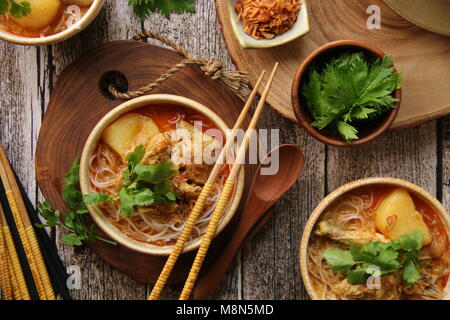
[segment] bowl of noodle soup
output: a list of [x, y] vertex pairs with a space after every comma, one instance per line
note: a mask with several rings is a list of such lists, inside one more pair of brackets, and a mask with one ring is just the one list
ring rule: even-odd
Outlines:
[[[300, 265], [303, 282], [311, 299], [316, 300], [446, 300], [450, 298], [449, 276], [450, 272], [450, 247], [449, 243], [450, 221], [447, 211], [440, 202], [429, 193], [416, 185], [403, 180], [391, 178], [366, 178], [349, 183], [332, 192], [315, 208], [308, 221], [302, 236], [300, 247]], [[387, 248], [402, 242], [406, 237], [419, 231], [422, 236], [422, 244], [418, 248], [415, 261], [418, 273], [413, 283], [407, 283], [405, 276], [405, 266], [380, 273], [373, 277], [366, 273], [362, 281], [357, 283], [349, 275], [365, 265], [361, 263], [371, 260], [358, 260], [354, 254], [369, 248]], [[343, 272], [343, 260], [337, 262], [335, 253], [348, 255], [353, 262]], [[394, 256], [401, 264], [409, 252], [397, 248], [398, 252]]]
[[[164, 94], [155, 94], [134, 99], [121, 104], [104, 116], [91, 133], [84, 147], [80, 162], [80, 183], [82, 194], [104, 193], [111, 197], [112, 201], [88, 206], [89, 212], [96, 224], [113, 240], [135, 251], [147, 254], [164, 256], [169, 255], [208, 177], [219, 151], [224, 144], [225, 134], [229, 128], [219, 116], [206, 107], [192, 100], [179, 96]], [[150, 204], [134, 205], [132, 214], [124, 214], [122, 207], [121, 189], [126, 183], [126, 170], [129, 164], [127, 156], [141, 146], [145, 146], [145, 153], [139, 161], [139, 165], [155, 168], [170, 163], [174, 173], [163, 183], [175, 197]], [[195, 225], [183, 252], [188, 252], [198, 248], [229, 172], [230, 166], [228, 161], [223, 167], [206, 202], [205, 208]], [[244, 184], [244, 170], [241, 170], [238, 179], [227, 207], [219, 223], [216, 235], [220, 233], [232, 219], [239, 205], [242, 196]], [[141, 181], [145, 187], [150, 188], [156, 194], [158, 187]], [[213, 155], [209, 160], [206, 154]], [[235, 156], [232, 151], [230, 160]], [[198, 159], [199, 152], [204, 153]], [[193, 136], [192, 145], [189, 139]]]
[[28, 0], [31, 4], [31, 12], [26, 16], [17, 19], [13, 17], [8, 13], [0, 15], [0, 39], [11, 42], [24, 45], [48, 45], [57, 43], [72, 37], [80, 32], [88, 26], [96, 18], [103, 6], [106, 0]]

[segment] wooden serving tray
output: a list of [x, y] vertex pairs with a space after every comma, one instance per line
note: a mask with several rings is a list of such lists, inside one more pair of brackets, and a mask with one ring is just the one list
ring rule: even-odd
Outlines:
[[[296, 122], [296, 120], [291, 104], [291, 87], [296, 69], [309, 53], [328, 42], [336, 40], [359, 40], [368, 42], [378, 47], [387, 54], [393, 56], [396, 67], [403, 75], [404, 84], [400, 111], [392, 127], [410, 127], [449, 114], [450, 110], [450, 39], [422, 29], [405, 20], [388, 8], [382, 0], [307, 0], [311, 29], [307, 35], [283, 46], [267, 49], [244, 49], [238, 44], [231, 27], [227, 1], [215, 0], [216, 8], [225, 42], [233, 61], [239, 70], [248, 72], [251, 84], [254, 85], [262, 69], [272, 65], [276, 61], [280, 62], [279, 71], [267, 100], [270, 105], [284, 116]], [[381, 30], [371, 30], [367, 29], [367, 10], [370, 5], [378, 5], [381, 10]]]
[[[101, 86], [103, 76], [112, 71], [119, 71], [126, 76], [130, 90], [134, 90], [147, 84], [158, 77], [164, 72], [184, 58], [177, 53], [164, 48], [136, 41], [114, 41], [106, 44], [90, 52], [73, 63], [62, 72], [54, 89], [39, 133], [35, 161], [38, 184], [45, 198], [57, 209], [63, 210], [65, 206], [61, 194], [64, 176], [74, 159], [80, 156], [85, 142], [91, 131], [100, 119], [109, 111], [124, 101], [112, 100], [103, 94]], [[165, 93], [179, 95], [195, 100], [213, 110], [231, 127], [239, 115], [243, 105], [241, 100], [219, 80], [211, 80], [195, 67], [186, 67], [174, 75], [153, 93]], [[98, 241], [88, 243], [89, 248], [107, 262], [139, 282], [148, 283], [155, 282], [167, 258], [147, 255], [135, 252], [120, 245], [114, 246]], [[215, 239], [205, 262], [203, 271], [207, 269], [209, 264], [221, 251], [238, 220], [243, 204], [228, 227]], [[171, 284], [185, 281], [196, 251], [181, 256], [169, 280]], [[253, 175], [253, 167], [246, 167], [246, 180], [251, 182]], [[244, 190], [243, 200], [247, 197], [249, 183]], [[105, 237], [104, 233], [100, 231], [100, 235]]]

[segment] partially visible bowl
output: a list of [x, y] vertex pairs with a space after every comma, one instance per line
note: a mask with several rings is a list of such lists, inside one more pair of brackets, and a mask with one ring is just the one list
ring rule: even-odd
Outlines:
[[276, 36], [272, 39], [262, 39], [258, 40], [253, 38], [246, 33], [245, 33], [241, 23], [238, 19], [235, 9], [235, 4], [237, 0], [228, 0], [228, 5], [231, 25], [236, 38], [241, 46], [244, 48], [269, 48], [282, 45], [292, 41], [308, 33], [310, 29], [309, 16], [308, 11], [307, 0], [301, 0], [301, 7], [297, 19], [292, 28], [283, 34]]
[[332, 135], [325, 130], [320, 130], [310, 124], [314, 121], [302, 93], [302, 88], [304, 84], [308, 79], [308, 69], [312, 63], [323, 63], [341, 52], [362, 52], [382, 59], [386, 56], [384, 52], [374, 46], [364, 42], [351, 40], [341, 40], [329, 43], [312, 52], [302, 63], [297, 70], [294, 79], [291, 90], [291, 101], [297, 119], [300, 124], [307, 132], [320, 141], [330, 145], [341, 147], [361, 145], [373, 140], [379, 136], [389, 128], [394, 121], [399, 111], [401, 100], [401, 89], [397, 89], [393, 94], [397, 100], [395, 108], [385, 114], [376, 121], [366, 123], [361, 129], [359, 135], [359, 139], [349, 142], [344, 141], [342, 138]]
[[56, 34], [49, 36], [36, 38], [19, 36], [0, 29], [0, 39], [10, 42], [23, 45], [49, 45], [57, 43], [65, 40], [74, 36], [80, 32], [84, 29], [96, 18], [103, 6], [106, 0], [94, 0], [88, 11], [85, 14], [76, 24], [65, 30]]
[[[404, 188], [424, 201], [435, 211], [441, 220], [450, 238], [450, 218], [449, 214], [443, 205], [431, 194], [422, 188], [414, 184], [404, 180], [394, 178], [382, 177], [374, 177], [357, 180], [346, 184], [340, 187], [325, 197], [313, 211], [308, 220], [302, 235], [299, 254], [300, 264], [300, 269], [304, 285], [311, 299], [318, 300], [319, 296], [311, 280], [310, 274], [308, 270], [308, 251], [309, 241], [317, 222], [332, 204], [343, 195], [358, 188], [377, 185], [385, 185]], [[445, 299], [450, 299], [450, 283], [448, 278], [446, 288], [443, 295]]]
[[[172, 105], [177, 106], [181, 106], [195, 111], [205, 116], [209, 119], [224, 133], [229, 129], [223, 120], [215, 113], [205, 106], [190, 99], [179, 96], [167, 94], [154, 94], [133, 99], [123, 103], [111, 111], [103, 117], [92, 131], [86, 142], [81, 156], [80, 165], [80, 184], [82, 193], [85, 194], [91, 193], [89, 165], [92, 154], [101, 139], [103, 131], [111, 124], [120, 117], [125, 114], [141, 107], [153, 105], [164, 104], [168, 107]], [[88, 209], [91, 216], [97, 225], [110, 237], [115, 241], [127, 247], [132, 250], [146, 254], [162, 256], [167, 256], [171, 253], [173, 245], [160, 246], [135, 240], [127, 236], [116, 227], [111, 224], [100, 209], [94, 205], [89, 205]], [[220, 233], [229, 223], [236, 212], [243, 194], [244, 184], [244, 169], [241, 169], [238, 178], [233, 196], [230, 200], [230, 205], [219, 223], [216, 235]], [[187, 243], [184, 248], [183, 253], [188, 252], [199, 248], [202, 237], [199, 237]]]

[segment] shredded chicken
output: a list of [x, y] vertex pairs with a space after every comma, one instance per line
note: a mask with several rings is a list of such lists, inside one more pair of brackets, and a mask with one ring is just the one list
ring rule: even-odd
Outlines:
[[360, 230], [344, 230], [332, 224], [331, 220], [326, 220], [319, 223], [318, 227], [314, 233], [320, 236], [326, 236], [336, 241], [346, 244], [352, 243], [361, 246], [369, 242], [376, 240], [384, 242], [390, 241], [381, 234], [376, 232], [371, 232]]
[[338, 296], [343, 299], [362, 299], [366, 297], [366, 296], [370, 294], [370, 291], [365, 284], [356, 285], [352, 285], [348, 283], [347, 279], [345, 279], [340, 282], [332, 287], [332, 291]]
[[272, 39], [277, 35], [281, 35], [290, 29], [296, 21], [300, 10], [301, 2], [300, 0], [238, 0], [235, 5], [235, 9], [238, 15], [238, 19], [243, 22], [244, 31], [252, 37], [258, 40], [265, 38], [266, 39]]

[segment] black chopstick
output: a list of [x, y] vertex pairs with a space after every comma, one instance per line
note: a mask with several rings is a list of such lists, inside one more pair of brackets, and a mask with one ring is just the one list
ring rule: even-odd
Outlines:
[[31, 300], [39, 300], [39, 296], [27, 258], [17, 229], [9, 203], [7, 199], [6, 194], [2, 180], [0, 178], [0, 205], [2, 206], [13, 240], [19, 260], [22, 269], [29, 293]]
[[43, 250], [41, 250], [47, 267], [54, 290], [60, 295], [63, 300], [73, 300], [67, 287], [67, 282], [68, 276], [65, 267], [61, 261], [57, 252], [57, 248], [45, 230], [41, 228], [36, 228], [35, 223], [41, 223], [38, 213], [25, 191], [23, 186], [16, 173], [14, 171], [14, 175], [29, 215], [30, 220], [32, 223], [36, 233], [39, 244]]

